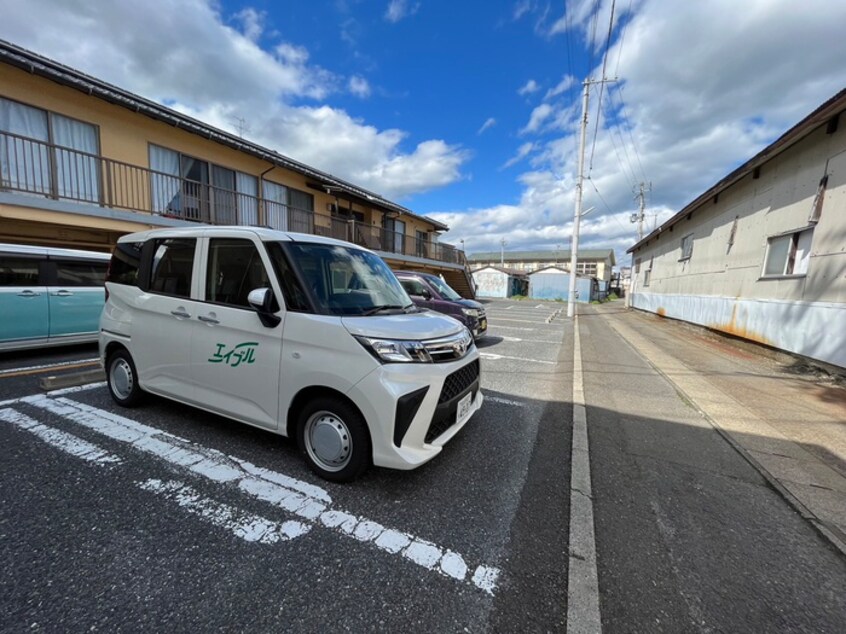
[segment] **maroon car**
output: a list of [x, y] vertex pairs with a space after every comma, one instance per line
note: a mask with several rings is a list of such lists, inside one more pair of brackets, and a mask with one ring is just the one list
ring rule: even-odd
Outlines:
[[403, 271], [396, 271], [396, 276], [416, 306], [433, 310], [450, 316], [463, 323], [477, 340], [484, 336], [487, 330], [487, 321], [484, 306], [478, 302], [463, 298], [439, 277], [426, 273]]

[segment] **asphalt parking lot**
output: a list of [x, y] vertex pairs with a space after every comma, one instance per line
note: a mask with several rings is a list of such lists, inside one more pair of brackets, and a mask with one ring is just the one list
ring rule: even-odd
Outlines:
[[488, 303], [489, 336], [480, 342], [485, 406], [435, 460], [413, 472], [373, 469], [351, 486], [319, 481], [305, 466], [292, 441], [155, 397], [138, 410], [117, 408], [101, 383], [44, 393], [38, 380], [93, 367], [96, 347], [0, 356], [0, 435], [6, 451], [0, 495], [0, 549], [7, 568], [0, 585], [4, 629], [40, 631], [202, 629], [311, 631], [327, 628], [342, 631], [407, 628], [455, 631], [562, 628], [566, 615], [566, 536], [569, 468], [572, 326], [561, 317], [562, 304], [498, 301]]

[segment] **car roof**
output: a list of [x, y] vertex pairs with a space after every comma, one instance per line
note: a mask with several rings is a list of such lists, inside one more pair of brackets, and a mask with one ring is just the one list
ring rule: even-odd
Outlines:
[[262, 241], [276, 241], [316, 243], [342, 246], [365, 251], [369, 250], [356, 244], [332, 238], [310, 234], [277, 230], [269, 228], [238, 225], [228, 226], [201, 226], [194, 227], [158, 228], [130, 234], [121, 237], [117, 242], [136, 242], [145, 241], [151, 238], [202, 237], [230, 236], [234, 233], [239, 234], [253, 234]]

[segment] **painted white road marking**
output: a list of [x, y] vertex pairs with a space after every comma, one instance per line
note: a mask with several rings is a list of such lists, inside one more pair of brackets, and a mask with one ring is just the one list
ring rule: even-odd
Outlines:
[[[508, 326], [498, 325], [498, 324], [494, 327], [498, 330], [514, 330], [530, 332], [535, 332], [534, 328]], [[489, 325], [494, 325], [493, 322], [489, 321]]]
[[174, 501], [181, 507], [209, 522], [232, 533], [236, 536], [248, 542], [256, 542], [264, 544], [272, 544], [283, 541], [287, 541], [306, 534], [311, 530], [311, 526], [298, 521], [290, 520], [280, 523], [241, 510], [231, 506], [203, 496], [190, 487], [180, 482], [151, 479], [137, 485], [141, 489]]
[[461, 555], [410, 534], [385, 527], [379, 524], [343, 511], [330, 509], [331, 497], [324, 489], [222, 453], [119, 415], [62, 397], [55, 398], [45, 395], [22, 397], [19, 402], [44, 410], [110, 438], [218, 483], [230, 483], [246, 493], [292, 513], [309, 522], [330, 528], [341, 534], [369, 543], [389, 554], [397, 554], [429, 570], [460, 581], [467, 581], [486, 592], [494, 594], [499, 573], [498, 568], [482, 565], [475, 566], [471, 577], [469, 567]]
[[526, 323], [535, 324], [538, 326], [546, 326], [551, 325], [545, 321], [541, 322], [536, 321], [538, 320], [523, 319], [519, 319], [505, 318], [498, 317], [494, 319], [489, 319], [489, 323], [497, 324], [501, 321], [511, 322]]
[[489, 401], [498, 403], [512, 406], [521, 407], [525, 406], [525, 403], [506, 399], [499, 397], [485, 395], [485, 401]]
[[493, 360], [512, 360], [551, 365], [556, 365], [556, 362], [552, 361], [540, 360], [517, 357], [484, 352], [479, 354], [481, 357]]
[[32, 366], [0, 370], [0, 377], [7, 374], [11, 374], [21, 372], [30, 372], [36, 370], [55, 368], [59, 368], [67, 366], [98, 362], [99, 357], [84, 359]]
[[95, 445], [76, 436], [48, 426], [22, 413], [10, 408], [5, 408], [0, 411], [0, 420], [10, 423], [37, 436], [43, 441], [68, 454], [99, 465], [117, 465], [123, 463], [120, 458]]
[[502, 336], [501, 339], [507, 342], [522, 342], [528, 344], [542, 344], [559, 345], [563, 342], [559, 341], [541, 340], [529, 339], [525, 339], [514, 337]]
[[574, 319], [574, 337], [573, 428], [571, 458], [570, 505], [567, 632], [601, 633], [601, 619], [600, 615], [595, 535], [586, 410], [578, 318], [577, 314]]

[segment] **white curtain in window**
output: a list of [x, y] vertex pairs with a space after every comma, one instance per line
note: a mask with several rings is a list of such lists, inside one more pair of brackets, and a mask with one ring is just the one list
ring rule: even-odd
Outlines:
[[55, 151], [58, 197], [99, 203], [100, 182], [97, 156], [99, 152], [96, 127], [92, 125], [55, 114], [51, 116], [54, 143], [57, 147]]
[[404, 253], [405, 235], [406, 223], [403, 221], [396, 220], [394, 224], [394, 253]]
[[236, 184], [239, 218], [240, 224], [247, 225], [255, 225], [259, 224], [257, 198], [258, 192], [257, 177], [240, 172], [236, 173]]
[[171, 213], [181, 215], [180, 188], [180, 161], [178, 152], [150, 144], [149, 149], [149, 156], [150, 168], [153, 172], [151, 176], [151, 190], [153, 209], [154, 213]]
[[[45, 111], [0, 98], [0, 186], [23, 192], [50, 195], [51, 189], [49, 151], [46, 145], [49, 139], [49, 132], [47, 115]], [[19, 136], [10, 136], [4, 133], [14, 134]]]
[[214, 223], [221, 225], [232, 225], [237, 224], [235, 187], [236, 183], [235, 171], [212, 164], [211, 176], [212, 180], [211, 192], [213, 219]]
[[288, 230], [287, 205], [287, 188], [281, 185], [268, 181], [262, 181], [265, 212], [265, 222], [271, 228], [281, 230]]

